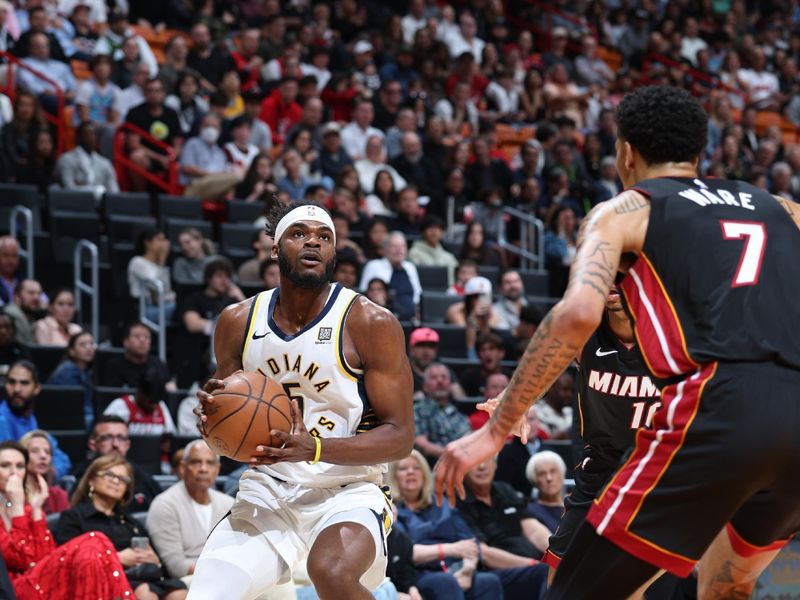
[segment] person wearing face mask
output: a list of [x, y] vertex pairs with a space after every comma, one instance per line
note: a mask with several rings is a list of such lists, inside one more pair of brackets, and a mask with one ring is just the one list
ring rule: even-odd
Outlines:
[[217, 144], [222, 124], [219, 116], [214, 113], [209, 113], [201, 119], [199, 135], [188, 140], [182, 152], [180, 161], [181, 183], [186, 186], [185, 195], [206, 198], [222, 197], [233, 189], [242, 180], [242, 174], [231, 172], [225, 151]]

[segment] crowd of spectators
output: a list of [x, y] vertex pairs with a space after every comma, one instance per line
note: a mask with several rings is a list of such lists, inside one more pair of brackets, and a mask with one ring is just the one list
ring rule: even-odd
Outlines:
[[[562, 508], [566, 467], [557, 454], [542, 449], [568, 443], [573, 425], [574, 375], [567, 371], [528, 415], [534, 434], [528, 444], [510, 440], [495, 462], [481, 464], [468, 475], [468, 498], [453, 512], [431, 505], [429, 467], [448, 442], [486, 421], [474, 402], [494, 397], [507, 385], [514, 362], [536, 329], [543, 308], [528, 288], [518, 256], [499, 245], [500, 240], [530, 243], [524, 222], [504, 209], [509, 207], [542, 221], [546, 286], [537, 296], [559, 297], [566, 285], [581, 220], [593, 206], [617, 195], [614, 107], [635, 84], [666, 83], [688, 88], [704, 102], [710, 115], [708, 142], [699, 164], [701, 174], [743, 180], [793, 200], [800, 200], [800, 79], [800, 9], [776, 3], [593, 0], [587, 3], [469, 0], [453, 3], [418, 0], [172, 2], [81, 0], [0, 1], [0, 52], [8, 52], [0, 70], [0, 181], [90, 193], [101, 207], [104, 195], [126, 190], [154, 192], [147, 178], [113, 164], [121, 152], [135, 165], [159, 178], [172, 165], [163, 145], [173, 152], [181, 193], [221, 202], [236, 198], [267, 214], [273, 202], [314, 201], [331, 209], [337, 233], [335, 280], [394, 312], [406, 326], [415, 387], [416, 452], [390, 469], [399, 505], [398, 526], [390, 539], [391, 577], [401, 599], [475, 597], [516, 597], [544, 582], [535, 564]], [[150, 282], [161, 281], [169, 336], [167, 363], [153, 355], [153, 332], [138, 320], [126, 323], [121, 352], [98, 367], [96, 338], [76, 324], [75, 294], [50, 282], [21, 276], [17, 240], [0, 236], [0, 374], [5, 399], [0, 405], [0, 439], [23, 443], [0, 447], [0, 454], [27, 461], [26, 518], [3, 508], [0, 536], [34, 535], [39, 564], [66, 557], [80, 564], [73, 542], [54, 548], [38, 516], [63, 512], [50, 526], [59, 544], [88, 531], [102, 531], [101, 546], [112, 546], [136, 597], [181, 599], [202, 541], [231, 501], [213, 488], [222, 465], [202, 443], [191, 442], [170, 465], [173, 436], [194, 437], [194, 392], [214, 368], [212, 333], [220, 310], [257, 290], [277, 287], [279, 270], [260, 217], [254, 224], [251, 255], [225, 256], [198, 228], [186, 227], [171, 241], [164, 229], [142, 228], [126, 273], [131, 301], [143, 296], [148, 319], [159, 317]], [[56, 437], [39, 428], [37, 403], [44, 384], [80, 389], [86, 451], [68, 457]], [[435, 323], [422, 310], [425, 268], [444, 268], [436, 292], [449, 295]], [[7, 545], [0, 544], [14, 586], [19, 590], [40, 580]], [[153, 461], [145, 465], [125, 458], [142, 436], [159, 438]], [[35, 346], [63, 347], [64, 358], [54, 369], [32, 362]], [[0, 467], [0, 492], [21, 499], [16, 480]], [[128, 134], [115, 151], [114, 132], [125, 122], [148, 134]], [[180, 477], [165, 493], [154, 477], [167, 472]], [[455, 340], [462, 363], [443, 361]], [[91, 576], [104, 589], [115, 584], [99, 571]]]

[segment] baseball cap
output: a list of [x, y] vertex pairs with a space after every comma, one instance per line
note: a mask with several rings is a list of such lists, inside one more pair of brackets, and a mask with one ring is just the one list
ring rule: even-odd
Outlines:
[[330, 133], [335, 133], [339, 134], [341, 129], [338, 123], [333, 121], [329, 121], [323, 126], [321, 130], [321, 135], [324, 136]]
[[464, 295], [466, 296], [478, 294], [483, 295], [492, 295], [492, 284], [486, 277], [476, 276], [467, 281], [464, 287]]
[[410, 335], [409, 340], [409, 346], [413, 347], [414, 346], [421, 343], [429, 343], [438, 344], [440, 339], [439, 335], [435, 330], [425, 327], [415, 329]]
[[564, 27], [558, 26], [552, 29], [552, 36], [553, 38], [562, 37], [568, 37], [568, 32], [566, 28]]
[[371, 43], [365, 40], [360, 40], [354, 45], [353, 50], [353, 54], [361, 54], [373, 51], [373, 47]]

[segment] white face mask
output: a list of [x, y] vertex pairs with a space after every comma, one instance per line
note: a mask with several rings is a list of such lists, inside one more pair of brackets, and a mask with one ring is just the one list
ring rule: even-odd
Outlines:
[[219, 136], [219, 130], [214, 127], [203, 127], [200, 132], [200, 136], [202, 140], [209, 144], [215, 144]]

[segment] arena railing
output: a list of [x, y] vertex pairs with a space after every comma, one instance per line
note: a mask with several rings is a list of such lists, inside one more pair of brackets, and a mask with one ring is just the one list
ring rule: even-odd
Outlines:
[[55, 116], [43, 110], [42, 115], [54, 128], [56, 132], [56, 152], [58, 156], [64, 151], [65, 133], [64, 117], [65, 99], [63, 91], [57, 83], [41, 72], [24, 63], [21, 59], [5, 51], [0, 51], [0, 58], [6, 59], [7, 67], [5, 86], [0, 88], [13, 102], [16, 95], [16, 88], [14, 84], [15, 68], [26, 70], [38, 78], [52, 86], [56, 92], [57, 110]]
[[508, 239], [506, 229], [506, 219], [499, 219], [498, 244], [501, 248], [518, 256], [523, 269], [533, 270], [540, 273], [545, 273], [544, 226], [542, 221], [529, 213], [512, 207], [504, 206], [500, 210], [511, 219], [515, 219], [519, 221], [520, 238], [519, 245], [514, 244]]
[[[172, 147], [164, 142], [159, 140], [142, 129], [130, 123], [123, 123], [117, 128], [114, 138], [113, 153], [115, 169], [120, 188], [126, 191], [130, 188], [129, 173], [134, 173], [141, 177], [165, 194], [180, 195], [180, 186], [178, 182], [178, 166], [177, 157]], [[125, 153], [125, 142], [127, 134], [136, 134], [145, 142], [156, 147], [166, 155], [169, 161], [166, 177], [162, 177], [143, 168], [131, 160]]]
[[21, 217], [24, 222], [24, 237], [25, 243], [20, 245], [19, 250], [19, 254], [26, 262], [26, 277], [29, 279], [34, 279], [34, 243], [33, 224], [34, 220], [32, 210], [25, 206], [17, 204], [13, 207], [9, 215], [9, 228], [10, 236], [17, 239], [19, 226], [18, 217]]
[[[166, 326], [165, 303], [165, 291], [164, 284], [159, 280], [154, 279], [142, 281], [142, 292], [139, 297], [139, 321], [149, 328], [154, 332], [158, 334], [158, 356], [162, 362], [166, 362]], [[147, 317], [147, 296], [150, 292], [154, 292], [156, 300], [157, 311], [157, 322], [153, 321]]]
[[530, 29], [535, 35], [535, 43], [537, 38], [550, 41], [553, 28], [560, 26], [565, 27], [570, 33], [569, 41], [570, 47], [575, 46], [574, 37], [590, 34], [598, 40], [598, 33], [595, 27], [588, 21], [584, 17], [567, 12], [554, 6], [549, 3], [538, 0], [529, 0], [525, 3], [540, 12], [532, 22], [518, 16], [507, 14], [507, 20], [516, 27], [523, 29]]
[[648, 83], [650, 80], [650, 74], [654, 63], [660, 64], [669, 69], [677, 69], [694, 82], [700, 82], [706, 85], [710, 90], [719, 90], [734, 94], [741, 96], [743, 100], [747, 101], [747, 94], [743, 91], [726, 84], [717, 78], [667, 56], [662, 54], [649, 53], [645, 58], [642, 64], [642, 75], [643, 79], [640, 83]]
[[[86, 320], [83, 310], [83, 293], [89, 295], [90, 299], [91, 321], [91, 332], [95, 340], [99, 340], [99, 259], [98, 246], [92, 242], [84, 239], [77, 243], [74, 252], [74, 280], [73, 284], [76, 310], [84, 324]], [[82, 257], [84, 251], [88, 252], [90, 261], [90, 284], [84, 281], [82, 275], [83, 262]]]

